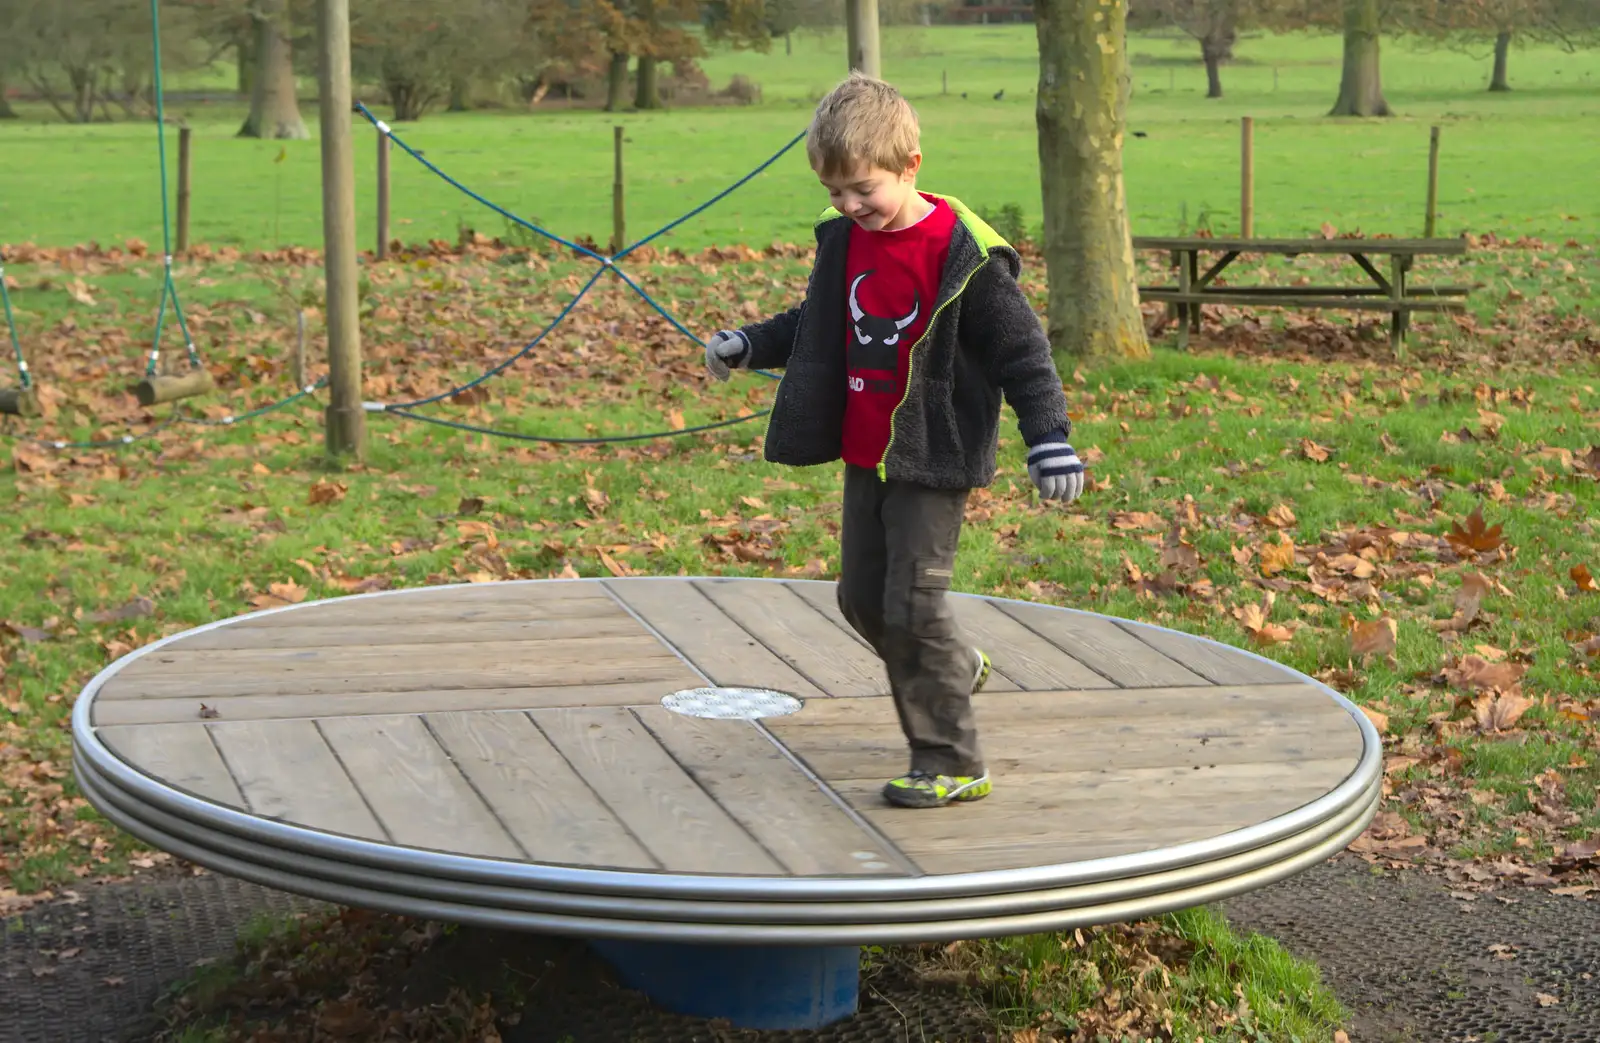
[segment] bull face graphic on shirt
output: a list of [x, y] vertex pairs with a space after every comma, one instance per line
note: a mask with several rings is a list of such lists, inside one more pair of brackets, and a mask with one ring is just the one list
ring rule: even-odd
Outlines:
[[897, 371], [899, 362], [901, 337], [906, 328], [916, 321], [920, 308], [920, 296], [914, 293], [911, 311], [902, 317], [881, 317], [867, 313], [860, 304], [858, 292], [861, 284], [873, 272], [869, 270], [855, 277], [850, 286], [848, 300], [854, 337], [849, 347], [848, 366], [854, 370]]

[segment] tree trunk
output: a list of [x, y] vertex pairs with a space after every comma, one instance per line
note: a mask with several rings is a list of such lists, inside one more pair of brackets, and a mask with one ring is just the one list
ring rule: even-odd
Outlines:
[[1220, 77], [1220, 66], [1223, 62], [1231, 60], [1233, 47], [1236, 40], [1237, 13], [1233, 3], [1222, 3], [1214, 5], [1200, 41], [1208, 79], [1208, 98], [1223, 98], [1223, 89]]
[[390, 79], [385, 81], [385, 91], [389, 98], [395, 122], [414, 121], [420, 119], [427, 105], [431, 101], [421, 84], [409, 80], [399, 79]]
[[1220, 98], [1224, 96], [1220, 73], [1221, 56], [1212, 49], [1207, 42], [1202, 42], [1203, 57], [1206, 69], [1208, 83], [1207, 98]]
[[237, 66], [236, 75], [236, 91], [239, 95], [247, 97], [252, 94], [255, 76], [256, 51], [254, 26], [241, 32], [235, 44]]
[[464, 112], [470, 110], [470, 86], [466, 79], [461, 77], [452, 78], [447, 111], [452, 112]]
[[289, 39], [284, 22], [288, 17], [285, 0], [259, 0], [252, 12], [256, 30], [256, 66], [253, 76], [250, 113], [238, 133], [241, 138], [304, 139], [310, 137], [297, 107], [296, 86]]
[[1381, 89], [1380, 58], [1380, 25], [1379, 0], [1345, 0], [1345, 27], [1342, 75], [1339, 96], [1330, 114], [1334, 116], [1386, 116], [1391, 114]]
[[642, 55], [637, 60], [637, 78], [635, 107], [640, 110], [660, 109], [662, 106], [659, 94], [657, 72], [658, 66], [656, 58]]
[[93, 110], [96, 100], [96, 73], [92, 70], [84, 68], [71, 68], [67, 71], [72, 90], [74, 122], [84, 124], [92, 122]]
[[621, 110], [624, 105], [624, 94], [626, 89], [629, 60], [629, 55], [625, 53], [612, 52], [608, 73], [607, 99], [604, 111], [613, 112]]
[[1043, 203], [1049, 334], [1059, 364], [1066, 366], [1077, 356], [1144, 358], [1150, 354], [1137, 297], [1134, 261], [1123, 179], [1122, 148], [1131, 82], [1127, 67], [1126, 0], [1035, 0], [1034, 9], [1040, 60], [1040, 74], [1036, 114]]
[[1511, 90], [1508, 82], [1507, 71], [1508, 50], [1512, 39], [1512, 32], [1508, 30], [1499, 32], [1495, 41], [1493, 70], [1491, 82], [1488, 89], [1492, 92], [1503, 92]]
[[0, 119], [15, 119], [19, 116], [11, 106], [7, 95], [9, 87], [6, 69], [0, 65]]

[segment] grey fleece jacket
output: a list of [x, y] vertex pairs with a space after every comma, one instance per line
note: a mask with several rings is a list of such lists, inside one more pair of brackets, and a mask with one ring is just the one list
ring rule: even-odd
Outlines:
[[[892, 415], [890, 440], [878, 468], [879, 477], [950, 489], [987, 486], [994, 478], [1001, 395], [1015, 410], [1023, 438], [1030, 445], [1057, 431], [1070, 434], [1065, 397], [1042, 326], [1017, 283], [1021, 257], [994, 230], [954, 198], [944, 197], [958, 215], [933, 314], [922, 337], [912, 346], [905, 394]], [[816, 225], [817, 251], [805, 299], [798, 307], [740, 329], [750, 348], [746, 366], [784, 370], [764, 440], [767, 461], [799, 466], [823, 464], [840, 459], [847, 381], [845, 341], [847, 316], [846, 255], [852, 221], [830, 207]]]

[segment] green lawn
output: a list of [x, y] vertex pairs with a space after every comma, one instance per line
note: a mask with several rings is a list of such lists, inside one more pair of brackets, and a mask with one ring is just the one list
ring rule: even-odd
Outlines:
[[[1339, 75], [1337, 37], [1247, 37], [1224, 75], [1229, 97], [1208, 102], [1192, 41], [1150, 37], [1135, 39], [1132, 128], [1147, 135], [1127, 141], [1128, 196], [1136, 234], [1168, 234], [1206, 219], [1219, 231], [1237, 224], [1238, 117], [1256, 117], [1257, 234], [1294, 236], [1312, 233], [1324, 223], [1369, 234], [1417, 234], [1421, 230], [1429, 124], [1444, 126], [1440, 195], [1440, 234], [1469, 232], [1593, 241], [1600, 235], [1600, 194], [1591, 189], [1600, 161], [1600, 136], [1585, 132], [1600, 115], [1600, 53], [1531, 48], [1512, 55], [1513, 93], [1492, 96], [1483, 90], [1486, 62], [1454, 51], [1415, 51], [1403, 40], [1386, 44], [1386, 90], [1399, 118], [1362, 121], [1326, 120]], [[714, 84], [740, 72], [763, 84], [765, 102], [748, 108], [707, 108], [615, 116], [588, 110], [435, 114], [401, 129], [402, 136], [455, 176], [501, 204], [569, 236], [610, 237], [612, 123], [628, 127], [628, 229], [640, 235], [680, 215], [754, 167], [805, 126], [811, 100], [842, 75], [842, 40], [835, 36], [801, 35], [792, 54], [718, 53], [705, 62]], [[1033, 117], [1035, 43], [1030, 25], [986, 28], [892, 28], [885, 33], [885, 71], [913, 97], [922, 115], [927, 158], [924, 185], [987, 207], [1018, 203], [1030, 224], [1038, 221], [1038, 179]], [[0, 196], [0, 243], [161, 241], [154, 131], [148, 122], [66, 127], [35, 106], [28, 120], [0, 125], [7, 184]], [[250, 247], [321, 243], [317, 142], [258, 142], [233, 139], [241, 114], [236, 104], [178, 104], [171, 112], [196, 127], [194, 239]], [[674, 246], [803, 240], [825, 200], [798, 149], [739, 193], [673, 235]], [[403, 156], [393, 174], [395, 234], [408, 240], [456, 237], [459, 226], [499, 235], [505, 223]], [[357, 175], [361, 242], [373, 239], [373, 133], [358, 126]], [[951, 94], [939, 94], [946, 71]]]

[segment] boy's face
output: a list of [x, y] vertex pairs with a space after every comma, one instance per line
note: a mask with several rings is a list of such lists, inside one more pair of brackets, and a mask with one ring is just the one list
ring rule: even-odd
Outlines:
[[892, 230], [908, 226], [921, 216], [920, 209], [911, 203], [916, 197], [915, 182], [922, 158], [921, 153], [913, 153], [906, 171], [896, 172], [860, 162], [852, 169], [840, 172], [835, 176], [817, 175], [828, 192], [832, 205], [863, 228], [872, 231]]

